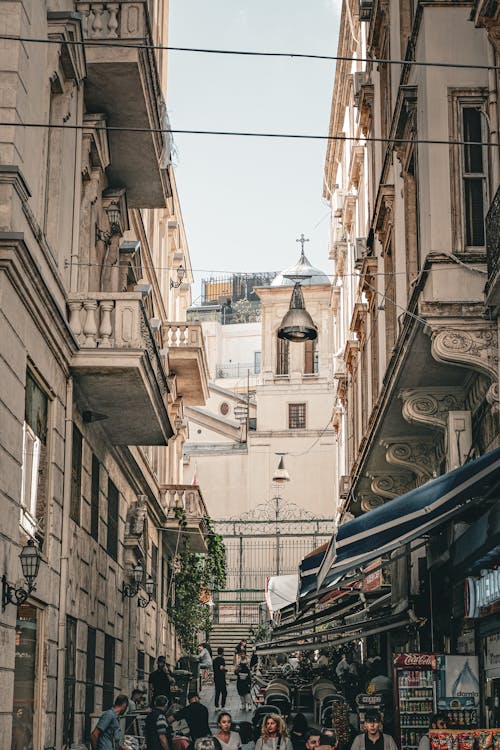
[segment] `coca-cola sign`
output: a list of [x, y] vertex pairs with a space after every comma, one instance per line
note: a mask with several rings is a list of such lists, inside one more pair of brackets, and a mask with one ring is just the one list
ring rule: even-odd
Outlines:
[[436, 655], [434, 654], [406, 653], [398, 654], [394, 657], [394, 665], [398, 667], [417, 668], [430, 668], [434, 670], [437, 668]]

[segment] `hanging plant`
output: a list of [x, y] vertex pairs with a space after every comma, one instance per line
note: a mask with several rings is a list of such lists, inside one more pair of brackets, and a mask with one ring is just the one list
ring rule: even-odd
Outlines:
[[173, 575], [173, 586], [174, 596], [169, 598], [167, 609], [169, 618], [174, 625], [183, 650], [189, 653], [194, 653], [197, 642], [197, 636], [200, 631], [209, 632], [211, 628], [210, 608], [207, 602], [210, 595], [224, 587], [226, 579], [226, 569], [225, 548], [221, 537], [214, 532], [210, 520], [205, 518], [207, 529], [207, 554], [193, 553], [186, 541], [181, 552], [177, 554]]

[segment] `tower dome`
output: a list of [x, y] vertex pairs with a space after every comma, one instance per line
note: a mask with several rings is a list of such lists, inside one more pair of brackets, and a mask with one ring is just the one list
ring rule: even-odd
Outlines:
[[300, 281], [303, 286], [330, 284], [330, 280], [325, 273], [311, 265], [310, 261], [306, 257], [304, 253], [304, 242], [307, 241], [302, 234], [299, 241], [302, 245], [301, 253], [298, 261], [293, 265], [278, 274], [271, 283], [271, 287], [286, 286], [293, 286], [296, 281]]

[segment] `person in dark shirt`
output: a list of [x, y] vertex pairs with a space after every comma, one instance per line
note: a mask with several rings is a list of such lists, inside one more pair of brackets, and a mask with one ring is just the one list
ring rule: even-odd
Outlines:
[[226, 667], [225, 660], [223, 656], [224, 652], [223, 648], [219, 647], [217, 651], [217, 656], [213, 661], [213, 669], [215, 692], [215, 697], [214, 701], [216, 710], [219, 706], [219, 700], [220, 702], [220, 707], [224, 709], [226, 702], [227, 695], [226, 672]]
[[167, 696], [169, 703], [171, 702], [171, 677], [168, 671], [165, 657], [161, 656], [157, 660], [157, 669], [150, 673], [149, 680], [149, 697], [150, 705], [154, 707], [155, 700], [159, 695]]
[[397, 746], [394, 740], [390, 735], [382, 733], [381, 728], [381, 716], [380, 712], [369, 708], [366, 712], [364, 722], [365, 730], [364, 734], [359, 734], [352, 743], [351, 750], [397, 750]]
[[211, 735], [211, 731], [209, 725], [209, 712], [205, 705], [201, 704], [198, 694], [190, 694], [188, 698], [189, 704], [168, 718], [170, 722], [177, 721], [184, 719], [188, 725], [192, 742], [201, 737], [205, 737]]

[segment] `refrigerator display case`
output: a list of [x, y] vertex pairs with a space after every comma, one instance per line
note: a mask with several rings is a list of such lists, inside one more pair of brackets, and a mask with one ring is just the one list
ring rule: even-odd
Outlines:
[[474, 729], [478, 727], [479, 715], [479, 672], [478, 657], [470, 655], [439, 655], [438, 660], [437, 685], [437, 710], [447, 716], [448, 729], [455, 730]]
[[422, 736], [428, 732], [430, 718], [436, 709], [436, 681], [435, 677], [439, 666], [438, 657], [434, 654], [419, 654], [403, 653], [395, 655], [394, 660], [395, 711], [395, 721], [396, 739], [403, 750], [417, 748]]

